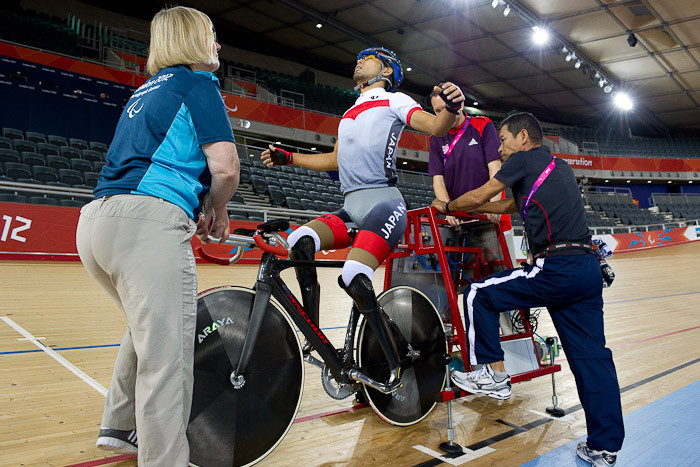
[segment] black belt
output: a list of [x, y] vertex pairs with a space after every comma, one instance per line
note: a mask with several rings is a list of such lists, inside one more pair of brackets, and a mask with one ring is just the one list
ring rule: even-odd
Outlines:
[[588, 243], [576, 242], [557, 242], [549, 245], [539, 252], [536, 253], [532, 256], [536, 259], [544, 257], [575, 255], [580, 255], [588, 253], [593, 253], [594, 249], [592, 245]]

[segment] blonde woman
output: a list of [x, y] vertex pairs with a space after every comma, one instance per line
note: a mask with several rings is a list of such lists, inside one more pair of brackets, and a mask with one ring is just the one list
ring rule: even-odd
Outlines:
[[126, 318], [127, 328], [120, 346], [106, 402], [97, 447], [121, 453], [137, 452], [140, 466], [187, 466], [189, 458], [186, 430], [190, 412], [193, 382], [193, 354], [197, 284], [195, 262], [190, 242], [193, 234], [206, 242], [207, 235], [226, 239], [230, 230], [225, 206], [238, 187], [239, 166], [234, 137], [214, 72], [219, 67], [217, 43], [210, 18], [191, 8], [175, 7], [157, 12], [151, 24], [151, 42], [147, 66], [152, 78], [138, 88], [127, 103], [121, 116], [94, 194], [96, 199], [82, 209], [76, 239], [79, 255], [87, 270], [114, 300]]

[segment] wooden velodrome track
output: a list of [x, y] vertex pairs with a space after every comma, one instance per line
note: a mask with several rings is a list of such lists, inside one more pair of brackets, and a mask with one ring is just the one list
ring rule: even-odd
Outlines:
[[[0, 314], [0, 466], [39, 465], [64, 466], [135, 466], [136, 460], [98, 450], [95, 446], [104, 400], [101, 390], [109, 385], [113, 363], [124, 328], [124, 318], [78, 262], [37, 262], [1, 261], [0, 268], [1, 297]], [[604, 291], [606, 332], [609, 346], [613, 351], [622, 390], [623, 411], [627, 414], [700, 379], [700, 363], [684, 364], [698, 360], [697, 343], [700, 339], [700, 276], [697, 271], [700, 243], [688, 244], [618, 255], [611, 260], [617, 276], [614, 286]], [[318, 368], [307, 367], [304, 396], [297, 420], [281, 444], [260, 465], [363, 465], [439, 465], [431, 456], [414, 448], [421, 445], [435, 451], [446, 438], [446, 408], [442, 404], [421, 424], [405, 428], [392, 427], [379, 419], [369, 407], [351, 411], [352, 398], [336, 402], [323, 392]], [[585, 434], [585, 423], [571, 374], [562, 354], [563, 371], [557, 374], [560, 407], [571, 410], [563, 420], [552, 421], [543, 417], [544, 408], [551, 403], [551, 378], [547, 376], [514, 385], [512, 399], [500, 402], [483, 396], [463, 398], [454, 403], [455, 441], [474, 450], [485, 445], [494, 451], [463, 464], [473, 466], [513, 466], [522, 464]], [[327, 332], [340, 346], [351, 300], [336, 286], [337, 271], [329, 270], [321, 276], [322, 292], [321, 325]], [[253, 285], [256, 266], [218, 266], [198, 265], [200, 290], [223, 284]], [[538, 335], [555, 335], [547, 312], [541, 312]], [[63, 359], [61, 363], [20, 334], [22, 329]], [[380, 291], [384, 273], [380, 270], [375, 277], [375, 288]], [[284, 277], [290, 285], [295, 283], [293, 272], [286, 271]], [[70, 366], [85, 373], [83, 378], [68, 370]]]

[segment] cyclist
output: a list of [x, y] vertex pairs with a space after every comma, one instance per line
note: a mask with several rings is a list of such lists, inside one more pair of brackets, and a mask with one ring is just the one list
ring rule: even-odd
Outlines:
[[[396, 185], [396, 152], [401, 133], [405, 126], [436, 136], [443, 136], [453, 126], [463, 105], [464, 97], [459, 87], [448, 82], [434, 88], [444, 100], [448, 111], [436, 116], [424, 111], [412, 97], [400, 92], [394, 92], [402, 82], [403, 72], [399, 59], [392, 51], [381, 47], [372, 47], [361, 51], [358, 55], [353, 77], [361, 94], [353, 106], [343, 114], [338, 129], [338, 139], [332, 152], [321, 154], [291, 153], [272, 146], [260, 156], [267, 166], [293, 164], [320, 171], [338, 170], [345, 201], [342, 209], [334, 213], [322, 215], [294, 231], [289, 237], [292, 259], [311, 260], [319, 250], [352, 247], [339, 278], [339, 285], [347, 292], [374, 332], [391, 369], [387, 386], [390, 390], [399, 387], [401, 358], [385, 317], [380, 311], [372, 284], [373, 273], [386, 258], [405, 230], [407, 205]], [[300, 267], [295, 270], [300, 284], [303, 305], [312, 320], [318, 325], [318, 300], [320, 291], [315, 267]], [[355, 223], [359, 230], [353, 241], [348, 233], [348, 223]], [[305, 351], [311, 350], [307, 343]]]

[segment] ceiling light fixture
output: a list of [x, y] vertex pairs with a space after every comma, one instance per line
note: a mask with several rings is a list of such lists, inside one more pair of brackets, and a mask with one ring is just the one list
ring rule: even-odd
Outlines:
[[603, 88], [603, 91], [607, 94], [611, 93], [613, 89], [613, 85], [611, 84], [605, 84]]
[[598, 82], [599, 87], [603, 88], [606, 83], [607, 85], [607, 80], [603, 78], [601, 78]]
[[506, 17], [508, 16], [511, 10], [510, 5], [506, 4], [506, 6], [503, 12], [503, 16]]
[[491, 5], [493, 9], [494, 7], [494, 9], [498, 6], [499, 2], [499, 0], [492, 0]]
[[480, 104], [476, 101], [474, 101], [473, 104], [473, 106], [477, 106]]
[[600, 79], [601, 77], [600, 72], [596, 71], [595, 75], [594, 76], [595, 79]]
[[577, 60], [574, 66], [575, 69], [577, 69], [581, 68], [582, 63], [581, 60]]
[[632, 32], [630, 32], [628, 36], [627, 41], [630, 47], [634, 47], [637, 45], [638, 41], [634, 33]]
[[542, 45], [546, 44], [549, 40], [549, 32], [547, 29], [537, 26], [533, 26], [533, 32], [532, 39], [534, 43], [538, 45]]
[[408, 72], [412, 71], [412, 67], [407, 67], [406, 70]]
[[324, 26], [320, 23], [318, 23], [314, 26], [319, 29], [323, 27]]
[[614, 102], [617, 107], [624, 111], [632, 110], [634, 106], [633, 102], [629, 96], [625, 93], [621, 92], [616, 92], [613, 97]]

